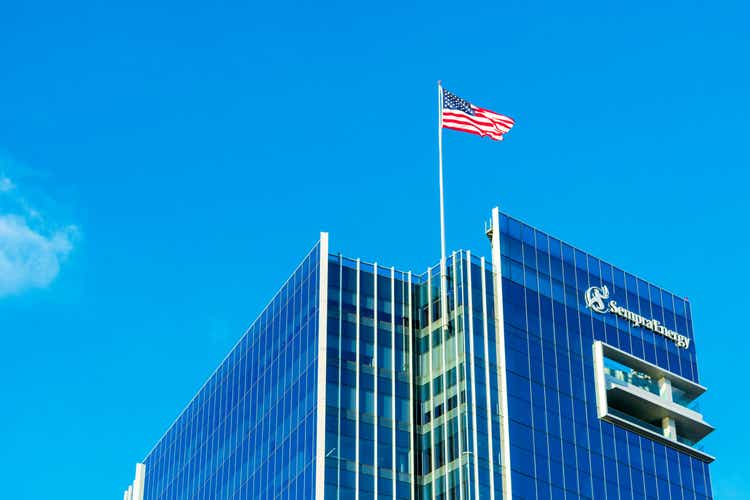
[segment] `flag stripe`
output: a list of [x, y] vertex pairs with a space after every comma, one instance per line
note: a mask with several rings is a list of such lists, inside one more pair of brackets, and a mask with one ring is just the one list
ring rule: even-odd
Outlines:
[[443, 122], [457, 121], [471, 123], [479, 127], [491, 129], [496, 129], [500, 130], [504, 133], [510, 130], [511, 126], [504, 124], [478, 119], [475, 117], [469, 115], [444, 112]]
[[457, 130], [474, 131], [480, 135], [485, 135], [500, 136], [504, 134], [504, 132], [498, 130], [488, 129], [474, 125], [474, 124], [463, 122], [455, 122], [451, 121], [445, 123], [444, 126], [446, 128], [451, 128]]
[[443, 112], [444, 116], [463, 117], [474, 121], [480, 124], [487, 125], [501, 124], [501, 125], [509, 127], [513, 125], [506, 122], [501, 122], [493, 120], [481, 115], [470, 115], [465, 113], [459, 112], [452, 110], [447, 110]]
[[488, 131], [473, 125], [468, 124], [456, 123], [451, 123], [449, 124], [444, 124], [443, 128], [452, 129], [454, 130], [467, 132], [482, 136], [488, 136], [496, 140], [503, 140], [503, 135], [505, 134], [495, 131]]
[[496, 122], [488, 118], [481, 115], [470, 115], [465, 113], [452, 110], [446, 110], [443, 112], [444, 116], [463, 117], [484, 125], [492, 125]]
[[478, 126], [475, 124], [469, 122], [450, 120], [444, 121], [444, 127], [448, 128], [451, 127], [465, 127], [474, 129], [490, 134], [499, 134], [501, 135], [507, 132], [506, 130], [498, 129], [494, 129]]
[[474, 108], [476, 112], [481, 113], [498, 120], [502, 121], [506, 121], [512, 124], [516, 122], [510, 117], [497, 113], [491, 111], [486, 109], [477, 107], [475, 106]]
[[441, 117], [442, 127], [471, 133], [482, 136], [488, 136], [495, 140], [503, 140], [503, 134], [508, 132], [516, 123], [512, 118], [474, 105], [442, 88], [442, 113]]
[[477, 113], [479, 114], [475, 115], [475, 116], [479, 116], [490, 120], [491, 122], [501, 124], [510, 128], [514, 125], [514, 122], [506, 120], [502, 120], [486, 116], [486, 115]]

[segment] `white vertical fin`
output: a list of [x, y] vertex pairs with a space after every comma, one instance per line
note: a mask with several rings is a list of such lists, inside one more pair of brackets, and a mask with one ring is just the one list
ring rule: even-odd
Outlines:
[[[467, 260], [469, 263], [469, 268], [467, 274], [468, 318], [469, 351], [468, 358], [468, 367], [470, 378], [468, 376], [466, 383], [471, 389], [471, 403], [466, 402], [470, 409], [472, 420], [473, 449], [470, 455], [473, 453], [474, 473], [474, 498], [478, 500], [479, 496], [478, 486], [479, 476], [478, 462], [479, 458], [478, 453], [478, 441], [476, 417], [476, 390], [474, 363], [474, 333], [473, 310], [473, 292], [472, 283], [471, 254], [467, 250]], [[467, 483], [472, 484], [471, 477], [469, 477]]]
[[356, 334], [356, 349], [355, 400], [356, 415], [355, 426], [355, 462], [356, 466], [355, 477], [355, 500], [359, 500], [360, 468], [360, 373], [361, 369], [360, 350], [360, 268], [361, 264], [360, 259], [356, 259], [356, 299], [355, 318], [356, 324], [355, 328]]
[[[458, 327], [459, 323], [458, 318], [458, 274], [460, 271], [457, 264], [456, 251], [452, 252], [453, 286], [454, 307], [453, 311], [454, 329], [454, 333], [453, 337], [454, 343], [454, 351], [456, 378], [456, 396], [457, 400], [456, 407], [456, 412], [458, 444], [458, 459], [459, 485], [458, 489], [459, 493], [459, 500], [463, 500], [464, 496], [463, 487], [464, 483], [463, 470], [463, 459], [464, 455], [461, 419], [461, 409], [460, 372], [459, 368], [460, 364]], [[448, 409], [446, 405], [446, 414]]]
[[392, 471], [393, 475], [392, 482], [392, 498], [397, 499], [397, 476], [398, 472], [397, 465], [396, 424], [397, 420], [396, 409], [396, 378], [398, 371], [396, 364], [396, 348], [395, 301], [395, 268], [391, 266], [391, 272], [390, 276], [391, 280], [390, 295], [391, 299], [391, 367], [392, 365], [391, 385], [392, 399], [391, 397], [392, 413]]
[[434, 414], [433, 410], [434, 406], [433, 397], [434, 390], [433, 385], [432, 339], [431, 337], [432, 315], [432, 287], [431, 270], [428, 266], [427, 273], [427, 287], [428, 309], [427, 314], [428, 348], [429, 400], [428, 410], [430, 413], [430, 473], [432, 476], [432, 500], [436, 500], [436, 485], [435, 478], [436, 476], [434, 472], [436, 468], [435, 435]]
[[414, 413], [414, 380], [413, 361], [416, 357], [418, 363], [418, 358], [412, 352], [412, 346], [416, 345], [414, 337], [413, 324], [414, 324], [412, 298], [412, 274], [410, 270], [408, 273], [408, 314], [409, 326], [408, 330], [409, 340], [407, 354], [405, 361], [408, 365], [409, 387], [409, 403], [410, 412], [409, 416], [410, 432], [410, 451], [409, 470], [412, 482], [410, 490], [412, 500], [416, 499], [417, 494], [416, 490], [417, 484], [416, 478], [417, 472], [413, 466], [415, 462], [415, 443], [414, 428], [415, 426], [413, 417]]
[[593, 345], [593, 363], [595, 375], [595, 385], [596, 397], [597, 413], [599, 418], [603, 417], [608, 413], [608, 408], [606, 390], [606, 384], [603, 361], [603, 350], [601, 341], [595, 341]]
[[327, 346], [328, 263], [328, 233], [322, 232], [320, 236], [319, 251], [319, 290], [318, 341], [317, 406], [316, 452], [315, 497], [318, 500], [324, 500], [325, 444], [326, 382]]
[[378, 458], [379, 454], [378, 437], [378, 427], [379, 421], [378, 403], [379, 399], [378, 388], [379, 363], [378, 352], [378, 263], [373, 263], [373, 323], [374, 347], [373, 351], [374, 383], [374, 410], [375, 414], [374, 425], [374, 458], [373, 462], [374, 472], [374, 498], [378, 500], [378, 493], [379, 489], [378, 480]]
[[141, 463], [137, 463], [136, 468], [135, 479], [132, 488], [132, 500], [143, 500], [144, 496], [145, 480], [145, 464]]
[[488, 337], [487, 292], [485, 260], [482, 256], [481, 261], [482, 314], [483, 316], [483, 340], [485, 376], [485, 387], [487, 428], [488, 444], [489, 473], [490, 491], [490, 500], [495, 500], [494, 467], [493, 426], [492, 425], [492, 400], [491, 395], [489, 345]]
[[502, 271], [499, 218], [499, 210], [496, 206], [492, 211], [491, 242], [494, 297], [494, 307], [497, 359], [499, 375], [499, 392], [501, 433], [500, 442], [502, 457], [502, 483], [503, 499], [512, 499], [511, 467], [508, 404], [507, 371], [504, 326], [504, 317], [502, 283]]

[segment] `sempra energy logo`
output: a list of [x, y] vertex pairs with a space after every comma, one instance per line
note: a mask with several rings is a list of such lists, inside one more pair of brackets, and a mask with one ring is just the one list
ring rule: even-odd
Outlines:
[[587, 308], [602, 314], [608, 312], [612, 313], [630, 322], [633, 327], [642, 327], [650, 330], [675, 342], [676, 346], [685, 349], [689, 348], [690, 340], [689, 338], [672, 330], [667, 328], [656, 319], [648, 319], [623, 307], [618, 305], [614, 300], [610, 300], [605, 306], [605, 300], [609, 298], [610, 294], [606, 285], [599, 287], [594, 286], [589, 288], [585, 291], [584, 297]]
[[585, 297], [586, 306], [596, 312], [601, 313], [607, 312], [604, 300], [609, 298], [609, 291], [606, 285], [600, 287], [591, 287], [586, 290]]

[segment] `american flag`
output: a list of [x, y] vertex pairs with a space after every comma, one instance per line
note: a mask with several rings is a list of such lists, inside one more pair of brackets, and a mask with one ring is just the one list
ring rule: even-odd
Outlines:
[[503, 135], [509, 131], [515, 123], [512, 118], [476, 106], [442, 88], [442, 127], [467, 132], [482, 136], [486, 136], [499, 141], [503, 140]]

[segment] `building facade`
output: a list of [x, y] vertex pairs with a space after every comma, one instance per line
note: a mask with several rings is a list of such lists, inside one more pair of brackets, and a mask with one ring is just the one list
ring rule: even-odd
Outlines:
[[713, 459], [700, 446], [700, 440], [711, 431], [695, 401], [706, 390], [699, 383], [689, 302], [494, 209], [490, 229], [491, 261], [462, 250], [447, 258], [443, 274], [439, 265], [414, 274], [329, 253], [325, 234], [137, 469], [135, 485], [124, 493], [126, 500], [221, 499], [495, 499], [600, 498], [711, 499], [708, 465]]

